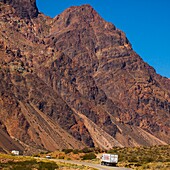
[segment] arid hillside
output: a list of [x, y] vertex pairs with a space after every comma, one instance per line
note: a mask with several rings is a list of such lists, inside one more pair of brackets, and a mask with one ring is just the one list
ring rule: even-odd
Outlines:
[[[141, 57], [133, 51], [132, 46], [126, 37], [125, 33], [116, 28], [113, 24], [105, 21], [99, 15], [91, 6], [87, 5], [69, 8], [59, 15], [52, 19], [38, 12], [35, 1], [25, 0], [24, 1], [14, 0], [8, 1], [0, 0], [0, 113], [0, 135], [0, 150], [7, 152], [13, 148], [23, 151], [27, 153], [37, 149], [44, 149], [52, 151], [59, 149], [68, 148], [81, 149], [85, 147], [96, 147], [107, 149], [117, 146], [141, 146], [163, 145], [170, 144], [170, 80], [157, 74], [153, 68], [143, 61]], [[4, 140], [9, 141], [10, 144], [4, 145]]]

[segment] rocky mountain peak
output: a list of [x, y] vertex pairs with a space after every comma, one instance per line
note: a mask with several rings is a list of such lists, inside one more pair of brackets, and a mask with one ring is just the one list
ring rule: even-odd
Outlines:
[[77, 6], [73, 6], [65, 10], [65, 11], [58, 15], [53, 19], [53, 24], [51, 28], [51, 34], [55, 34], [61, 31], [76, 30], [83, 30], [87, 32], [93, 32], [93, 30], [100, 31], [100, 32], [107, 31], [111, 31], [116, 30], [116, 26], [115, 28], [114, 24], [108, 22], [103, 19], [93, 7], [87, 4], [85, 5]]
[[61, 14], [55, 17], [54, 20], [57, 24], [57, 26], [59, 22], [61, 26], [67, 27], [74, 26], [76, 25], [81, 27], [83, 25], [89, 26], [91, 24], [95, 22], [96, 23], [104, 23], [104, 21], [94, 9], [89, 5], [83, 5], [81, 6], [73, 6], [67, 9]]
[[71, 18], [75, 18], [73, 19], [78, 18], [85, 22], [90, 22], [94, 21], [94, 18], [100, 18], [97, 12], [89, 5], [82, 5], [80, 6], [73, 6], [69, 8], [64, 11], [63, 15], [69, 15], [71, 20]]
[[6, 3], [11, 5], [16, 11], [16, 13], [19, 17], [24, 18], [33, 18], [38, 16], [38, 9], [36, 5], [36, 0], [0, 0], [0, 2]]

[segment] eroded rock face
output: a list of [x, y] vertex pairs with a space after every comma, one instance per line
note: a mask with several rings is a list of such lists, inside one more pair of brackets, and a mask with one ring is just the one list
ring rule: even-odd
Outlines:
[[36, 5], [36, 1], [34, 0], [0, 0], [0, 2], [6, 3], [11, 5], [16, 11], [16, 13], [19, 17], [24, 18], [33, 18], [38, 16], [38, 9]]
[[104, 149], [108, 149], [115, 146], [161, 145], [170, 143], [170, 80], [161, 76], [156, 74], [155, 70], [146, 63], [134, 52], [130, 43], [123, 32], [117, 29], [114, 25], [103, 20], [91, 6], [87, 5], [69, 8], [53, 19], [40, 14], [33, 20], [28, 20], [21, 16], [21, 18], [16, 17], [13, 8], [4, 4], [0, 6], [1, 31], [0, 29], [0, 80], [0, 122], [0, 128], [10, 137], [15, 138], [28, 146], [32, 146], [35, 148], [53, 150], [67, 148], [99, 147]]
[[[166, 136], [167, 132], [163, 127], [169, 128], [167, 124], [155, 122], [153, 118], [160, 119], [157, 117], [161, 116], [164, 121], [166, 116], [161, 113], [170, 113], [169, 106], [169, 88], [167, 88], [168, 79], [164, 78], [164, 83], [162, 83], [162, 78], [156, 74], [154, 69], [144, 62], [133, 50], [124, 33], [116, 28], [113, 24], [104, 21], [96, 12], [93, 8], [88, 5], [84, 5], [80, 7], [71, 7], [55, 18], [51, 30], [51, 34], [46, 40], [51, 46], [55, 46], [58, 51], [63, 51], [64, 55], [61, 59], [56, 61], [56, 63], [60, 63], [65, 60], [68, 60], [59, 66], [51, 65], [58, 67], [55, 69], [61, 72], [56, 75], [60, 75], [61, 81], [59, 91], [62, 91], [62, 83], [64, 80], [64, 88], [70, 89], [71, 85], [87, 100], [96, 103], [92, 107], [93, 109], [86, 104], [83, 108], [89, 107], [87, 113], [80, 109], [81, 107], [74, 105], [69, 101], [78, 101], [81, 97], [77, 98], [72, 95], [68, 97], [67, 94], [62, 94], [69, 103], [96, 123], [101, 119], [101, 114], [95, 115], [96, 112], [92, 111], [95, 107], [101, 106], [105, 108], [102, 112], [109, 111], [113, 116], [112, 120], [117, 119], [121, 122], [141, 127], [148, 132], [155, 135], [162, 128], [162, 133], [160, 136]], [[112, 136], [116, 136], [118, 129], [116, 129], [110, 121], [110, 116], [105, 123], [103, 120], [106, 129]], [[160, 101], [160, 94], [163, 98]], [[61, 75], [63, 72], [63, 78]], [[159, 87], [159, 92], [157, 91]]]

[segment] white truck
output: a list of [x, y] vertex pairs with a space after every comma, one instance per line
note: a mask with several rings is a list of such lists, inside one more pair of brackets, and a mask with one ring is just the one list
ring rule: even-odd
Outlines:
[[116, 166], [116, 165], [118, 162], [118, 155], [116, 154], [103, 154], [101, 158], [101, 165], [107, 165], [112, 166]]

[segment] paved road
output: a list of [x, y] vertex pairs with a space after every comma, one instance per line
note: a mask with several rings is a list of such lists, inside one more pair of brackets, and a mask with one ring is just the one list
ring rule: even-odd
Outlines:
[[131, 170], [129, 168], [117, 167], [111, 167], [98, 164], [94, 164], [80, 161], [74, 161], [68, 160], [54, 159], [49, 159], [56, 162], [62, 162], [74, 164], [87, 166], [90, 167], [95, 168], [99, 170], [112, 170], [110, 169], [115, 170]]

